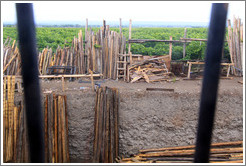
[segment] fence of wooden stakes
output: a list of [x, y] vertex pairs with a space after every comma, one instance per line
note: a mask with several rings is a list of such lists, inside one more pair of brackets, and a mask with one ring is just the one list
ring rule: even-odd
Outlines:
[[[185, 29], [184, 38], [180, 38], [180, 40], [172, 40], [171, 35], [169, 40], [136, 39], [131, 39], [131, 29], [132, 23], [130, 19], [129, 28], [129, 38], [127, 42], [122, 33], [121, 20], [120, 18], [120, 33], [115, 32], [110, 30], [109, 25], [106, 25], [106, 20], [103, 21], [103, 25], [98, 32], [93, 32], [92, 29], [88, 30], [88, 24], [86, 24], [85, 39], [83, 39], [82, 29], [78, 32], [78, 37], [74, 37], [71, 47], [60, 47], [59, 45], [55, 51], [50, 48], [44, 48], [38, 55], [38, 66], [41, 78], [45, 78], [50, 75], [49, 68], [56, 66], [73, 66], [75, 69], [70, 73], [76, 77], [87, 77], [91, 70], [95, 76], [100, 76], [104, 78], [118, 79], [122, 77], [124, 81], [130, 82], [131, 80], [129, 68], [136, 63], [136, 57], [138, 61], [143, 60], [143, 55], [135, 55], [131, 53], [131, 43], [160, 42], [169, 43], [169, 51], [170, 61], [172, 58], [172, 43], [175, 42], [184, 43], [183, 53], [183, 57], [185, 57], [185, 51], [186, 43], [193, 41], [197, 41], [206, 42], [206, 39], [185, 38], [187, 34], [187, 29]], [[230, 73], [237, 76], [242, 76], [243, 38], [243, 26], [240, 19], [234, 18], [233, 22], [234, 28], [231, 27], [230, 19], [228, 22], [228, 34], [226, 42], [228, 42], [231, 62], [227, 64], [228, 70], [227, 78]], [[21, 66], [20, 55], [15, 39], [11, 46], [12, 39], [7, 38], [3, 46], [3, 75], [21, 75]], [[190, 65], [195, 62], [188, 62], [188, 65]], [[128, 43], [128, 50], [126, 50], [126, 44]], [[189, 79], [190, 70], [187, 74]], [[47, 77], [47, 78], [51, 78], [52, 76]]]

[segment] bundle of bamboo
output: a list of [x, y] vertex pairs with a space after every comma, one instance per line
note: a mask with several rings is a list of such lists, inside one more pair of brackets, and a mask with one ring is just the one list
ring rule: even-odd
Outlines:
[[95, 108], [94, 132], [94, 137], [93, 158], [93, 162], [108, 163], [113, 163], [118, 156], [119, 154], [119, 142], [118, 119], [119, 97], [118, 89], [105, 87], [100, 87], [102, 88], [97, 88], [97, 91], [95, 103], [96, 103]]
[[49, 94], [45, 96], [44, 107], [44, 121], [45, 127], [44, 125], [45, 133], [45, 162], [54, 163], [65, 163], [70, 162], [69, 156], [68, 141], [68, 126], [67, 111], [67, 107], [66, 96], [61, 95]]
[[[194, 151], [195, 146], [193, 145], [189, 145], [189, 146], [167, 147], [166, 148], [152, 149], [139, 150], [139, 154], [138, 154], [131, 158], [124, 158], [117, 160], [117, 162], [126, 163], [192, 163], [194, 159], [193, 160], [195, 149]], [[215, 143], [211, 145], [210, 156], [210, 163], [242, 163], [243, 161], [243, 141], [237, 141], [235, 142], [229, 142]]]
[[3, 139], [3, 161], [6, 162], [29, 162], [27, 135], [25, 120], [25, 116], [23, 106], [21, 102], [16, 106], [15, 107], [14, 101], [15, 81], [15, 77], [13, 76], [8, 76], [4, 78], [3, 85]]
[[97, 73], [99, 73], [103, 74], [104, 78], [109, 78], [116, 79], [116, 71], [117, 61], [119, 61], [119, 54], [124, 54], [126, 50], [125, 51], [126, 43], [126, 38], [121, 34], [109, 30], [109, 26], [107, 24], [106, 28], [104, 25], [95, 35], [91, 30], [86, 33], [86, 38], [87, 40], [85, 48], [85, 53], [87, 56], [87, 71], [91, 70]]
[[243, 62], [243, 24], [241, 23], [241, 19], [236, 19], [234, 16], [233, 23], [233, 30], [231, 27], [231, 22], [232, 21], [228, 20], [228, 34], [227, 38], [230, 54], [231, 63], [234, 63], [233, 73], [238, 76], [242, 76]]
[[3, 46], [3, 74], [8, 75], [16, 75], [20, 74], [21, 70], [21, 61], [19, 51], [16, 44], [16, 42], [14, 39], [12, 46], [10, 46], [11, 40], [13, 39], [7, 38]]

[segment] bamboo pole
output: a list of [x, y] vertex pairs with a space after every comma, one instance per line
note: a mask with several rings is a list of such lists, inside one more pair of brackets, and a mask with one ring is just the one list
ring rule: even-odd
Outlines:
[[[132, 65], [132, 61], [131, 48], [131, 43], [129, 43], [128, 46], [128, 54], [130, 54], [130, 65]], [[129, 25], [129, 41], [131, 38], [131, 33], [132, 25], [132, 21], [130, 18]], [[126, 57], [125, 56], [125, 58], [126, 58]]]

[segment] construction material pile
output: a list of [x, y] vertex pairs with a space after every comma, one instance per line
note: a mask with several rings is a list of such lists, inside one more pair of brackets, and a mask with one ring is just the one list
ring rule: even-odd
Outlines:
[[243, 25], [240, 18], [236, 19], [234, 16], [233, 23], [233, 28], [231, 28], [231, 23], [229, 19], [228, 22], [228, 35], [227, 39], [229, 48], [230, 54], [231, 63], [234, 63], [233, 73], [237, 76], [242, 76], [243, 68]]
[[45, 144], [45, 162], [48, 163], [66, 163], [70, 162], [69, 154], [68, 139], [68, 129], [67, 108], [67, 99], [65, 95], [58, 95], [50, 93], [45, 96], [44, 107], [43, 106], [44, 116], [44, 122]]
[[[117, 159], [117, 162], [124, 163], [192, 163], [194, 160], [195, 147], [194, 145], [190, 145], [188, 146], [170, 147], [155, 149], [151, 149], [139, 150], [139, 154], [132, 156], [134, 157], [128, 158]], [[243, 141], [238, 141], [234, 142], [229, 142], [215, 143], [211, 145], [210, 154], [210, 163], [243, 163]]]
[[3, 83], [3, 162], [6, 163], [23, 162], [21, 163], [29, 162], [29, 156], [26, 125], [25, 120], [26, 122], [26, 115], [25, 117], [24, 107], [22, 101], [17, 104], [14, 103], [15, 83], [15, 76], [8, 76], [4, 78]]
[[19, 50], [17, 47], [16, 40], [13, 41], [12, 46], [10, 44], [12, 40], [11, 38], [7, 38], [4, 43], [3, 48], [3, 74], [6, 75], [16, 75], [16, 74], [20, 75], [21, 71], [21, 61], [20, 57]]
[[170, 59], [168, 54], [167, 56], [155, 57], [133, 64], [129, 69], [129, 74], [131, 79], [131, 83], [133, 83], [141, 79], [143, 79], [148, 83], [157, 81], [161, 81], [165, 80], [168, 81], [173, 74], [170, 71]]
[[[20, 102], [15, 105], [14, 98], [16, 80], [15, 76], [8, 76], [4, 77], [3, 84], [3, 163], [25, 163], [30, 162], [29, 153], [28, 149], [29, 145], [26, 122], [26, 116], [25, 111], [24, 102]], [[44, 100], [44, 105], [43, 109], [44, 117], [45, 149], [45, 162], [54, 163], [60, 163], [69, 162], [68, 135], [67, 105], [66, 96], [63, 95], [47, 94]]]
[[115, 162], [115, 158], [117, 158], [119, 154], [119, 133], [118, 122], [119, 96], [118, 89], [114, 88], [102, 87], [101, 88], [97, 88], [95, 111], [94, 130], [94, 135], [93, 158], [93, 162], [100, 163], [111, 163]]

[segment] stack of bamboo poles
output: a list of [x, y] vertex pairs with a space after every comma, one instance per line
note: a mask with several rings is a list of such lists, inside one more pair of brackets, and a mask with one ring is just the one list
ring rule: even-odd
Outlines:
[[126, 52], [126, 39], [123, 35], [113, 31], [110, 31], [109, 26], [109, 25], [105, 26], [102, 26], [98, 32], [96, 33], [89, 31], [86, 34], [86, 38], [87, 40], [85, 48], [85, 53], [87, 56], [87, 71], [91, 70], [97, 73], [99, 73], [103, 74], [104, 78], [107, 78], [116, 79], [117, 75], [116, 73], [117, 71], [117, 63], [119, 60], [119, 54], [125, 54]]
[[68, 139], [68, 129], [67, 108], [67, 101], [66, 96], [61, 95], [49, 94], [45, 96], [44, 107], [44, 120], [45, 124], [44, 128], [45, 132], [45, 162], [50, 163], [66, 163], [70, 162], [69, 156]]
[[7, 38], [3, 46], [3, 74], [8, 75], [19, 75], [21, 71], [21, 61], [19, 51], [16, 44], [16, 42], [14, 39], [12, 46], [10, 44], [12, 40], [13, 39]]
[[243, 24], [241, 23], [241, 19], [236, 19], [234, 16], [233, 23], [233, 28], [231, 28], [231, 22], [232, 21], [228, 20], [228, 35], [227, 39], [230, 53], [230, 58], [232, 63], [234, 63], [233, 73], [237, 76], [242, 76], [243, 64]]
[[24, 112], [23, 106], [21, 102], [16, 106], [14, 103], [15, 80], [15, 76], [8, 76], [4, 78], [3, 85], [3, 139], [3, 162], [29, 162], [27, 134], [25, 120], [26, 118]]
[[93, 162], [108, 163], [113, 163], [118, 156], [119, 154], [119, 142], [118, 119], [119, 97], [118, 89], [114, 88], [102, 87], [101, 88], [97, 88], [97, 91], [95, 103], [95, 110], [94, 133], [94, 137], [93, 158]]
[[[138, 154], [131, 158], [125, 158], [117, 160], [117, 162], [126, 163], [192, 163], [194, 160], [195, 145], [190, 145], [188, 146], [170, 147], [155, 149], [151, 149], [139, 150], [139, 154]], [[215, 143], [211, 145], [210, 154], [210, 163], [243, 163], [243, 141], [238, 141], [234, 142], [229, 142]]]

